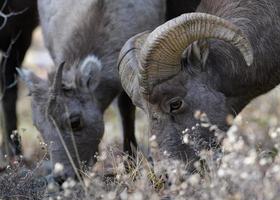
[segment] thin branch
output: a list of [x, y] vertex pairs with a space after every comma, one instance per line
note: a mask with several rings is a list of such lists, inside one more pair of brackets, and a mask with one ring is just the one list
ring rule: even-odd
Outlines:
[[[4, 96], [7, 89], [12, 87], [10, 86], [6, 87], [6, 79], [5, 75], [7, 62], [10, 55], [13, 47], [16, 42], [20, 36], [21, 35], [21, 31], [15, 36], [17, 37], [13, 38], [6, 52], [4, 52], [2, 56], [3, 61], [0, 67], [1, 71], [1, 75], [0, 82], [1, 80], [0, 86], [1, 86], [0, 100], [2, 100]], [[14, 84], [13, 82], [12, 85]]]
[[[73, 131], [71, 125], [70, 126], [71, 130], [70, 133], [71, 131], [70, 135], [71, 133], [71, 138], [75, 153], [77, 160], [79, 164], [79, 168], [81, 168], [81, 160], [79, 155], [78, 150], [76, 143], [76, 142]], [[65, 105], [65, 109], [68, 116], [70, 116], [68, 107], [66, 106]], [[71, 124], [70, 119], [69, 117], [68, 120], [68, 124]]]
[[28, 10], [28, 8], [26, 8], [21, 11], [16, 12], [12, 12], [8, 14], [3, 13], [2, 9], [0, 12], [0, 17], [3, 18], [3, 22], [0, 26], [0, 30], [4, 28], [5, 24], [6, 25], [9, 18], [14, 16], [22, 14]]
[[77, 168], [71, 155], [69, 150], [61, 133], [54, 118], [50, 115], [48, 115], [48, 117], [50, 121], [54, 126], [61, 142], [63, 146], [69, 160], [76, 175], [79, 181], [82, 185], [86, 195], [87, 193], [88, 195], [87, 189], [84, 182], [83, 181], [79, 173]]
[[6, 6], [8, 1], [6, 0], [5, 0], [0, 10], [1, 11], [3, 11]]

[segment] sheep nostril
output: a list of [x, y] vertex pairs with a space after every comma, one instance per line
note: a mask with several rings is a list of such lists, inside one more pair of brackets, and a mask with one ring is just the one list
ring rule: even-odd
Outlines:
[[82, 129], [82, 118], [80, 114], [74, 114], [70, 115], [70, 124], [73, 131], [78, 131]]

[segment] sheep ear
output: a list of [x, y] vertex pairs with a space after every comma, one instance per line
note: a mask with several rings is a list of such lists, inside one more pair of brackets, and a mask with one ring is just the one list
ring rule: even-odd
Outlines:
[[29, 90], [29, 94], [30, 96], [35, 89], [37, 84], [38, 86], [41, 81], [44, 81], [32, 72], [30, 70], [26, 69], [23, 68], [23, 69], [16, 68], [17, 71], [20, 78], [20, 79], [24, 81]]
[[92, 91], [98, 86], [100, 79], [101, 75], [102, 65], [100, 61], [96, 56], [92, 55], [90, 55], [83, 60], [79, 68], [79, 73], [80, 71], [77, 82], [78, 81], [80, 87], [86, 88], [91, 91]]

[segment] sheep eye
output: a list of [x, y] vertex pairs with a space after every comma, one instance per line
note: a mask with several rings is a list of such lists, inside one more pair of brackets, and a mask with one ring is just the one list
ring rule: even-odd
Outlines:
[[176, 99], [171, 100], [169, 104], [170, 108], [170, 112], [174, 112], [172, 113], [176, 112], [182, 108], [183, 104], [183, 100], [181, 99], [176, 98]]

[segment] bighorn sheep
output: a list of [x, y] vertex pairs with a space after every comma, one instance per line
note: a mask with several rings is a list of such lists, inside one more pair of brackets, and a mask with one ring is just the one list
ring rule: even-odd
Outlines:
[[[128, 40], [121, 52], [119, 59], [119, 69], [122, 85], [134, 103], [145, 111], [149, 119], [149, 132], [156, 137], [161, 150], [168, 152], [170, 156], [180, 159], [192, 161], [199, 159], [199, 151], [219, 146], [214, 131], [209, 129], [209, 124], [217, 125], [220, 130], [227, 131], [230, 125], [227, 120], [227, 116], [231, 115], [235, 116], [254, 98], [274, 88], [280, 81], [280, 61], [278, 57], [280, 53], [280, 2], [276, 0], [202, 0], [196, 12], [182, 15], [160, 26], [150, 33], [146, 32], [135, 36]], [[182, 142], [183, 132], [188, 139]], [[203, 123], [200, 122], [203, 115]]]

